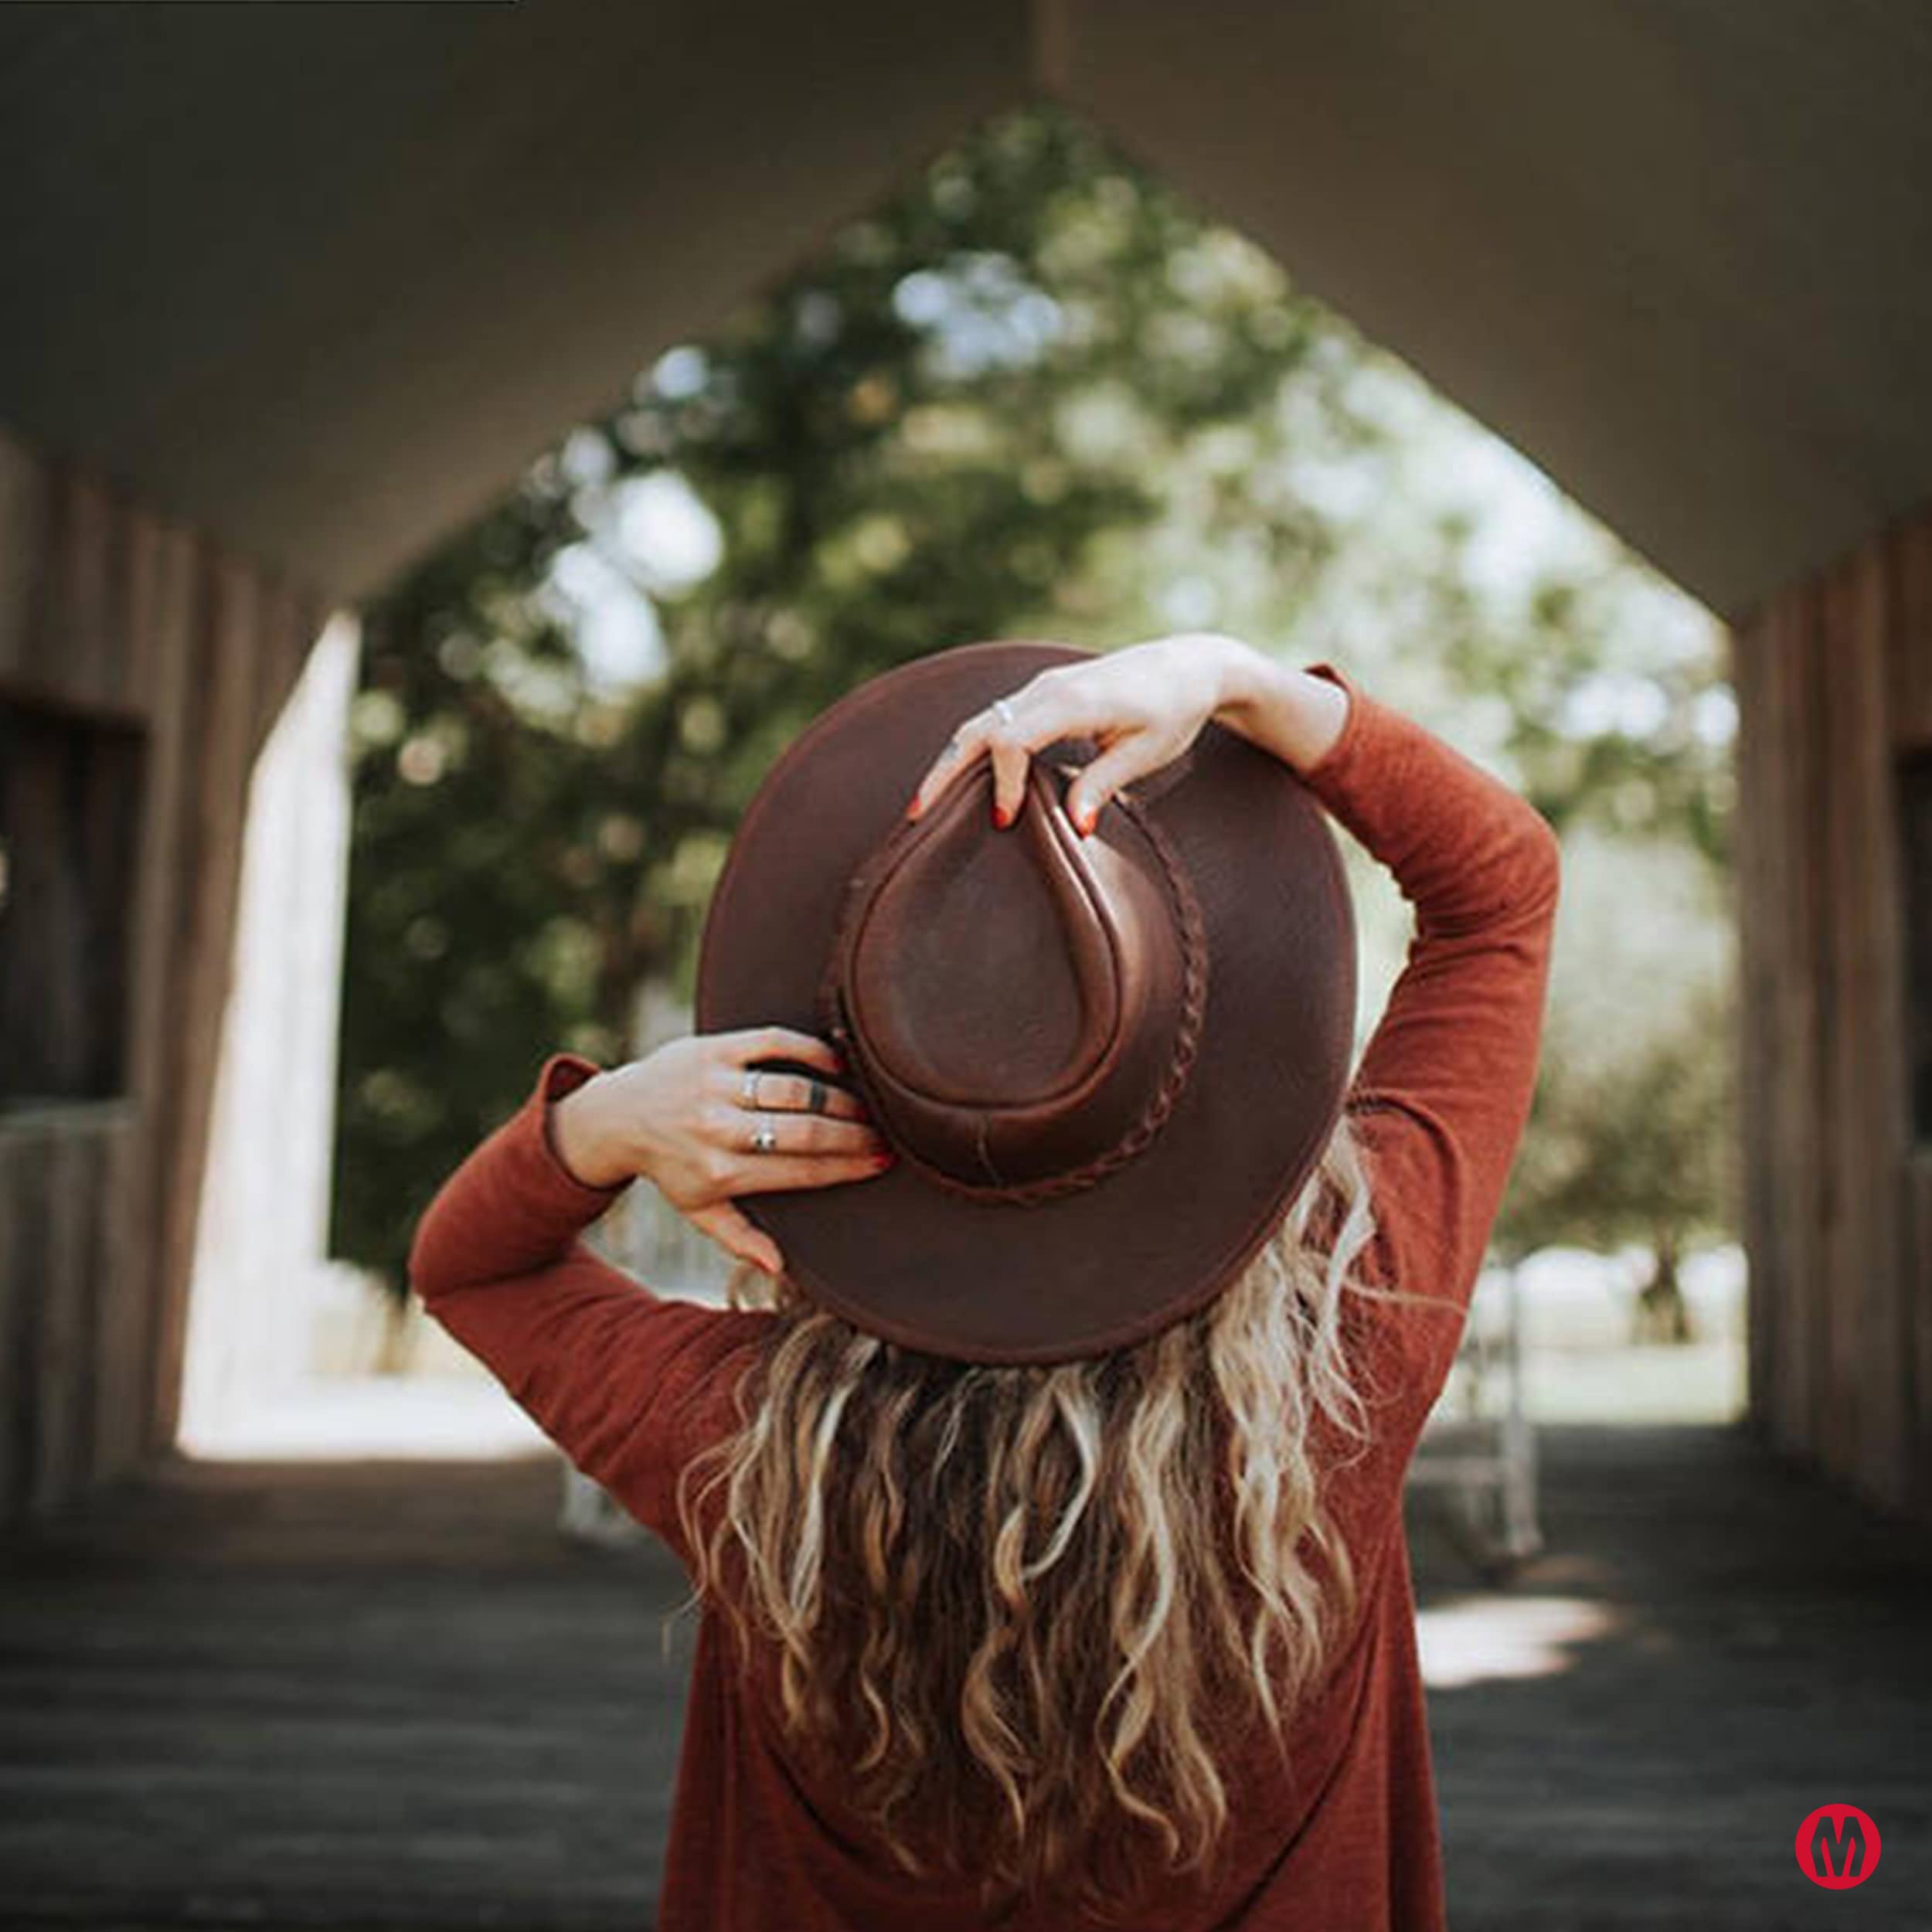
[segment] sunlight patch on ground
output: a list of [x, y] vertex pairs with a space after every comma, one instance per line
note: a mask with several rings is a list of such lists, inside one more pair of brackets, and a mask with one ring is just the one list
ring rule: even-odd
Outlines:
[[1420, 1611], [1417, 1620], [1423, 1679], [1430, 1689], [1458, 1688], [1490, 1680], [1532, 1679], [1555, 1675], [1570, 1668], [1576, 1660], [1570, 1647], [1599, 1639], [1614, 1629], [1617, 1619], [1603, 1604], [1583, 1597], [1480, 1597]]
[[184, 1425], [178, 1441], [181, 1453], [199, 1460], [325, 1460], [381, 1458], [468, 1460], [525, 1456], [547, 1447], [547, 1440], [528, 1416], [495, 1383], [480, 1377], [315, 1377], [248, 1403], [236, 1404], [198, 1428]]

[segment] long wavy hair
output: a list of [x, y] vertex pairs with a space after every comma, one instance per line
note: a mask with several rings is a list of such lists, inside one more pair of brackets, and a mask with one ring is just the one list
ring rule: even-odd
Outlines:
[[[1284, 1756], [1291, 1717], [1321, 1675], [1356, 1605], [1355, 1569], [1325, 1507], [1317, 1417], [1342, 1442], [1366, 1440], [1366, 1406], [1345, 1342], [1344, 1295], [1370, 1289], [1353, 1271], [1375, 1228], [1364, 1159], [1345, 1114], [1311, 1177], [1243, 1274], [1202, 1311], [1134, 1347], [1052, 1366], [964, 1365], [885, 1342], [810, 1304], [782, 1277], [761, 1297], [781, 1315], [736, 1389], [738, 1427], [685, 1468], [679, 1492], [699, 1597], [720, 1602], [749, 1662], [755, 1636], [773, 1644], [783, 1731], [911, 1876], [979, 1879], [985, 1902], [1063, 1900], [1101, 1919], [1125, 1914], [1150, 1877], [1205, 1871], [1230, 1814], [1228, 1743], [1258, 1716]], [[748, 1265], [733, 1275], [733, 1301], [756, 1306]]]

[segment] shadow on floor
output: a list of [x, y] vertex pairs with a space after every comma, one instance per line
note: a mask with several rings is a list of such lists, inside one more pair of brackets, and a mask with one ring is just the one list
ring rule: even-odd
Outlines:
[[[1452, 1924], [1466, 1928], [1690, 1929], [1927, 1928], [1932, 1913], [1932, 1533], [1877, 1517], [1824, 1482], [1773, 1462], [1740, 1428], [1575, 1427], [1539, 1431], [1546, 1552], [1492, 1592], [1460, 1562], [1434, 1497], [1412, 1496], [1410, 1512]], [[1803, 1877], [1794, 1855], [1800, 1821], [1825, 1803], [1855, 1804], [1872, 1816], [1883, 1839], [1879, 1869], [1855, 1890], [1826, 1893]], [[1488, 1645], [1430, 1645], [1431, 1631], [1460, 1617], [1489, 1624]]]
[[[175, 1465], [0, 1551], [0, 1925], [138, 1927], [560, 1928], [634, 1932], [650, 1923], [675, 1760], [692, 1625], [663, 1617], [683, 1597], [682, 1572], [658, 1550], [583, 1548], [556, 1533], [560, 1464], [552, 1456], [495, 1465]], [[1431, 1497], [1410, 1504], [1453, 1920], [1460, 1931], [1926, 1927], [1932, 1893], [1932, 1536], [1883, 1521], [1769, 1461], [1738, 1430], [1570, 1427], [1543, 1433], [1544, 1552], [1503, 1587], [1488, 1587], [1461, 1557]], [[1804, 1814], [1830, 1801], [1861, 1805], [1884, 1834], [1880, 1869], [1855, 1892], [1824, 1893], [1798, 1872], [1792, 1842]]]

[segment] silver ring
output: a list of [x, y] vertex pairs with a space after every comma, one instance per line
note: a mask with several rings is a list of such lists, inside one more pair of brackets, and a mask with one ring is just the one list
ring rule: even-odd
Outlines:
[[741, 1080], [741, 1100], [747, 1107], [756, 1108], [757, 1102], [757, 1083], [761, 1069], [748, 1067], [744, 1070]]
[[1015, 720], [1015, 713], [1009, 699], [1003, 696], [994, 700], [993, 708], [1002, 723], [1010, 725]]
[[751, 1145], [753, 1151], [763, 1153], [769, 1153], [774, 1150], [777, 1138], [775, 1128], [769, 1120], [761, 1120], [752, 1137]]

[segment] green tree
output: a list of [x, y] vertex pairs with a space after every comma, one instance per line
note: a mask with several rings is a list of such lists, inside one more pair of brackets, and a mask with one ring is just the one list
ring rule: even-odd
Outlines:
[[1556, 1242], [1610, 1250], [1634, 1243], [1649, 1250], [1649, 1275], [1638, 1291], [1638, 1336], [1668, 1342], [1692, 1339], [1679, 1278], [1681, 1261], [1698, 1240], [1730, 1235], [1736, 1221], [1735, 968], [1730, 924], [1719, 916], [1710, 876], [1693, 846], [1659, 851], [1601, 832], [1573, 838], [1566, 862], [1566, 916], [1560, 923], [1543, 1056], [1529, 1126], [1495, 1231], [1495, 1248], [1509, 1262]]
[[[659, 357], [615, 408], [538, 461], [506, 499], [365, 609], [365, 685], [355, 713], [354, 827], [334, 1245], [396, 1282], [424, 1189], [519, 1097], [539, 1052], [559, 1042], [607, 1059], [623, 1052], [631, 993], [647, 974], [687, 987], [702, 912], [739, 812], [770, 759], [804, 721], [859, 679], [934, 648], [978, 637], [1041, 631], [1100, 645], [1145, 613], [1102, 541], [1147, 529], [1162, 512], [1165, 471], [1221, 430], [1252, 435], [1272, 398], [1342, 332], [1253, 247], [1209, 224], [1069, 116], [1028, 110], [992, 122], [781, 281], [739, 306], [705, 341]], [[603, 689], [558, 602], [560, 573], [588, 563], [633, 588], [661, 631], [661, 662], [634, 689]], [[625, 523], [648, 485], [671, 478], [704, 507], [722, 536], [716, 566], [694, 583], [668, 584], [625, 545]], [[1319, 565], [1325, 526], [1291, 498], [1259, 515], [1225, 473], [1205, 490], [1205, 514], [1260, 528], [1278, 587]], [[1361, 444], [1372, 437], [1332, 395], [1324, 403], [1332, 434]]]
[[[702, 912], [740, 811], [777, 750], [824, 705], [877, 670], [975, 637], [1043, 634], [1098, 647], [1174, 628], [1224, 628], [1304, 659], [1335, 649], [1393, 697], [1495, 755], [1562, 830], [1597, 824], [1656, 845], [1695, 842], [1715, 871], [1726, 866], [1723, 750], [1693, 725], [1722, 678], [1714, 652], [1629, 614], [1665, 593], [1613, 543], [1501, 603], [1481, 589], [1466, 517], [1423, 506], [1393, 529], [1415, 410], [1452, 413], [1241, 236], [1208, 219], [1071, 115], [1040, 105], [992, 120], [706, 333], [655, 359], [604, 416], [572, 427], [495, 505], [366, 606], [363, 682], [354, 717], [355, 804], [332, 1245], [400, 1287], [409, 1234], [430, 1187], [522, 1096], [542, 1052], [565, 1044], [607, 1061], [624, 1053], [635, 990], [648, 978], [687, 995]], [[650, 645], [648, 662], [620, 675], [596, 649], [596, 624], [617, 618]], [[1648, 709], [1582, 706], [1607, 682], [1650, 692]]]

